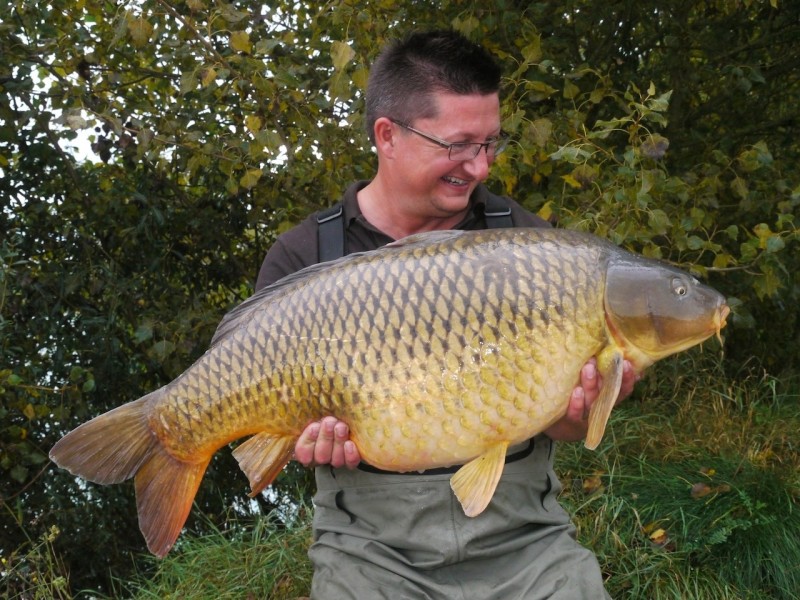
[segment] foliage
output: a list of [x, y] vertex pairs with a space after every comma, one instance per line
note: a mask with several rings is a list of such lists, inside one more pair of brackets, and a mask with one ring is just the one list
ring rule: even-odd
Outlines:
[[[491, 185], [566, 226], [592, 230], [643, 253], [670, 259], [706, 276], [730, 297], [737, 314], [726, 332], [730, 373], [737, 373], [753, 355], [773, 374], [795, 371], [800, 353], [798, 219], [800, 184], [797, 177], [798, 5], [776, 1], [686, 2], [667, 7], [657, 1], [555, 4], [500, 0], [489, 5], [459, 0], [400, 2], [208, 2], [204, 0], [150, 0], [122, 3], [11, 0], [0, 9], [0, 367], [0, 502], [0, 548], [6, 556], [56, 526], [62, 531], [52, 546], [68, 565], [74, 587], [108, 587], [108, 570], [123, 578], [133, 568], [128, 555], [142, 551], [130, 485], [99, 488], [48, 467], [47, 450], [62, 433], [90, 417], [169, 382], [203, 352], [221, 315], [248, 294], [264, 252], [275, 236], [310, 211], [334, 200], [351, 180], [370, 177], [375, 165], [362, 130], [361, 109], [368, 65], [383, 42], [415, 27], [454, 26], [489, 47], [506, 65], [504, 126], [518, 142], [496, 162]], [[225, 451], [212, 463], [194, 510], [219, 525], [233, 505], [240, 516], [267, 511], [298, 494], [299, 469], [289, 470], [275, 495], [244, 503], [245, 481]], [[208, 531], [207, 521], [191, 519], [189, 529]]]

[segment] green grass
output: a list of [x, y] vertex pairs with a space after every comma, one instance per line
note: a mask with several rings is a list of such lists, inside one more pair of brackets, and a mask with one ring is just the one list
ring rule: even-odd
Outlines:
[[[581, 542], [595, 551], [607, 576], [607, 589], [614, 599], [647, 600], [795, 600], [800, 589], [800, 403], [798, 379], [779, 381], [766, 376], [724, 377], [715, 359], [690, 352], [661, 366], [638, 385], [636, 394], [616, 409], [599, 451], [589, 452], [579, 444], [561, 444], [556, 466], [565, 487], [561, 500], [574, 517]], [[185, 534], [165, 560], [145, 559], [142, 576], [119, 584], [112, 598], [203, 600], [265, 598], [284, 600], [307, 595], [311, 571], [305, 552], [311, 539], [310, 511], [301, 511], [301, 516], [288, 528], [266, 518], [249, 527], [234, 523], [225, 530], [202, 538]], [[51, 546], [44, 541], [27, 549], [36, 555], [27, 563], [40, 565], [39, 586], [46, 585], [48, 564], [62, 599], [72, 598], [64, 590], [64, 573], [57, 560], [46, 555]], [[31, 593], [11, 598], [46, 598]]]
[[659, 372], [658, 389], [646, 389], [615, 411], [607, 438], [598, 453], [589, 452], [578, 445], [562, 445], [557, 463], [566, 490], [561, 499], [574, 516], [583, 543], [595, 550], [608, 576], [608, 589], [613, 598], [796, 599], [800, 588], [800, 458], [797, 444], [800, 416], [796, 381], [783, 386], [767, 376], [728, 383], [714, 369], [698, 371], [691, 358], [672, 362], [672, 371]]
[[[68, 571], [53, 549], [52, 543], [59, 534], [58, 528], [53, 527], [38, 540], [31, 539], [7, 556], [0, 553], [0, 597], [12, 600], [69, 600], [73, 597], [69, 587]], [[9, 509], [5, 503], [2, 508]]]
[[163, 560], [148, 558], [156, 573], [130, 582], [122, 582], [111, 598], [135, 598], [139, 600], [252, 600], [258, 599], [287, 600], [308, 594], [311, 577], [311, 566], [306, 555], [311, 539], [310, 513], [301, 510], [301, 515], [295, 523], [287, 526], [265, 518], [248, 527], [238, 523], [229, 523], [226, 532], [217, 531], [204, 537], [187, 537], [173, 550], [174, 554]]

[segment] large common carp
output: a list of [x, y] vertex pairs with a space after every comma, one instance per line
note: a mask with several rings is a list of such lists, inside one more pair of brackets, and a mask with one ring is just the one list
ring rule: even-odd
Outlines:
[[595, 236], [563, 230], [529, 229], [473, 231], [445, 231], [412, 236], [378, 250], [307, 268], [255, 294], [223, 318], [208, 351], [178, 378], [158, 390], [81, 425], [56, 443], [49, 455], [59, 465], [91, 481], [108, 484], [135, 478], [139, 523], [150, 550], [161, 557], [169, 551], [185, 522], [201, 479], [214, 452], [231, 441], [252, 435], [233, 452], [255, 495], [271, 483], [291, 457], [297, 437], [309, 422], [331, 414], [346, 422], [362, 459], [383, 470], [408, 471], [463, 464], [450, 482], [467, 515], [478, 516], [490, 502], [503, 468], [506, 449], [546, 429], [565, 414], [571, 392], [587, 359], [596, 355], [604, 386], [589, 415], [588, 448], [597, 447], [619, 390], [624, 358], [640, 371], [657, 360], [697, 344], [723, 328], [729, 310], [722, 296], [684, 272], [625, 251]]

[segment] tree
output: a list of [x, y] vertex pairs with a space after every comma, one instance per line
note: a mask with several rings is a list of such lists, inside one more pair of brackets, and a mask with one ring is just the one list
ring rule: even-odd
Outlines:
[[[496, 162], [492, 185], [566, 226], [588, 229], [647, 254], [664, 257], [694, 269], [737, 300], [737, 317], [729, 333], [735, 366], [756, 352], [770, 369], [796, 368], [799, 345], [797, 314], [783, 311], [798, 301], [797, 222], [800, 188], [797, 181], [798, 7], [781, 2], [681, 2], [666, 8], [655, 2], [571, 2], [565, 5], [500, 0], [490, 5], [454, 0], [439, 2], [270, 2], [266, 4], [154, 0], [115, 6], [95, 1], [32, 3], [19, 1], [4, 8], [0, 28], [0, 236], [0, 389], [0, 452], [3, 552], [9, 551], [56, 523], [63, 532], [55, 545], [69, 563], [75, 586], [101, 586], [109, 568], [122, 577], [131, 563], [126, 554], [142, 550], [129, 486], [103, 488], [82, 483], [48, 465], [46, 452], [60, 435], [86, 419], [169, 382], [204, 351], [223, 312], [250, 294], [259, 263], [274, 237], [309, 212], [335, 200], [351, 180], [369, 177], [375, 167], [360, 116], [368, 66], [383, 42], [415, 27], [455, 27], [484, 44], [505, 64], [504, 125], [518, 142]], [[221, 521], [230, 506], [245, 514], [259, 510], [242, 501], [246, 482], [225, 452], [210, 469], [197, 501], [202, 511]], [[260, 496], [261, 511], [282, 500]], [[781, 319], [781, 329], [762, 325]]]

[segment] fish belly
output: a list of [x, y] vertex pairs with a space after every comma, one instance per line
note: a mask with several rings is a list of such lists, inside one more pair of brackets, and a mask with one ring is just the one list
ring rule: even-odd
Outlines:
[[[468, 349], [453, 369], [442, 360], [436, 369], [428, 368], [437, 361], [429, 356], [416, 369], [402, 368], [389, 369], [384, 373], [385, 383], [376, 389], [363, 390], [378, 399], [349, 415], [351, 434], [365, 460], [378, 468], [394, 471], [409, 471], [463, 464], [501, 442], [512, 445], [530, 438], [548, 427], [564, 415], [580, 369], [600, 345], [599, 336], [559, 335], [554, 331], [546, 350], [540, 340], [511, 338]], [[569, 327], [567, 334], [576, 333]]]

